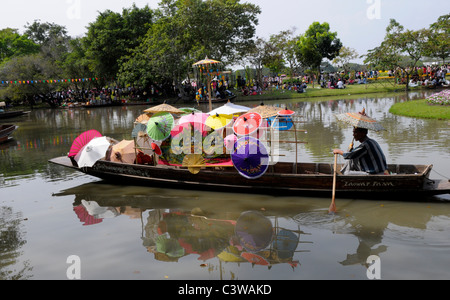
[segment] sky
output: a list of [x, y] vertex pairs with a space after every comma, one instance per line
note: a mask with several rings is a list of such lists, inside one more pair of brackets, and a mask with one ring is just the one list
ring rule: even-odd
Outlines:
[[[395, 19], [407, 29], [415, 30], [428, 27], [442, 15], [450, 13], [450, 1], [445, 0], [320, 0], [241, 0], [241, 3], [246, 2], [258, 5], [262, 11], [260, 15], [256, 35], [265, 39], [281, 31], [296, 28], [295, 35], [303, 34], [314, 21], [329, 23], [332, 31], [336, 31], [344, 46], [352, 48], [360, 55], [365, 55], [367, 51], [380, 45], [384, 38], [387, 26], [391, 19]], [[65, 26], [71, 36], [83, 36], [87, 31], [86, 27], [95, 20], [99, 13], [108, 9], [117, 12], [121, 12], [123, 8], [129, 8], [135, 3], [137, 7], [143, 7], [148, 4], [150, 8], [156, 9], [160, 0], [41, 0], [37, 1], [27, 0], [18, 0], [16, 1], [5, 1], [0, 9], [0, 29], [9, 27], [18, 29], [22, 33], [26, 24], [39, 20]]]

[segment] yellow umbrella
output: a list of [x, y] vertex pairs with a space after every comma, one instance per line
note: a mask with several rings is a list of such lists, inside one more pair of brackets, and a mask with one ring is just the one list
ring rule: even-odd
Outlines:
[[205, 123], [205, 125], [206, 125], [214, 130], [222, 129], [223, 128], [227, 126], [233, 120], [233, 116], [232, 115], [228, 115], [216, 114], [208, 117]]
[[202, 167], [206, 165], [205, 160], [203, 156], [199, 154], [190, 154], [186, 155], [183, 161], [183, 167], [188, 167], [188, 170], [193, 174], [198, 174], [200, 171]]

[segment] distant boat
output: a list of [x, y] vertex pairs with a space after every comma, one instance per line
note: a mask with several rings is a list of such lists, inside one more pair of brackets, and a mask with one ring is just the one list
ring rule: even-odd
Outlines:
[[0, 143], [3, 143], [9, 140], [12, 133], [19, 127], [15, 125], [1, 125], [0, 128]]

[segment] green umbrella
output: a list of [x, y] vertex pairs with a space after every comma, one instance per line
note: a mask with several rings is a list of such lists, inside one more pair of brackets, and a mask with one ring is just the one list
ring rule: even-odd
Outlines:
[[169, 113], [165, 112], [161, 112], [153, 115], [150, 119], [147, 125], [147, 132], [150, 138], [156, 141], [163, 141], [169, 137], [174, 126], [174, 120], [173, 116]]

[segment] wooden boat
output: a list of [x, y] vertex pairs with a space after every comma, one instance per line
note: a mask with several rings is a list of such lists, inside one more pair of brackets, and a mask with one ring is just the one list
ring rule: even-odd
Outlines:
[[29, 113], [30, 112], [20, 111], [6, 111], [4, 112], [0, 112], [0, 119], [5, 119], [12, 118], [24, 115]]
[[11, 125], [1, 125], [0, 128], [0, 143], [3, 143], [9, 140], [12, 134], [18, 127], [19, 126]]
[[[243, 177], [232, 167], [219, 167], [209, 166], [204, 168], [197, 174], [191, 173], [188, 168], [163, 165], [155, 166], [117, 163], [103, 160], [99, 160], [92, 168], [79, 168], [67, 157], [60, 157], [49, 160], [50, 163], [70, 168], [114, 183], [151, 186], [172, 188], [262, 194], [293, 196], [307, 196], [330, 197], [332, 193], [333, 179], [333, 165], [322, 163], [289, 163], [281, 162], [269, 167], [268, 171], [261, 177], [257, 179], [247, 179]], [[342, 198], [375, 199], [407, 201], [423, 201], [434, 195], [450, 194], [450, 182], [443, 180], [430, 180], [429, 175], [432, 169], [432, 165], [389, 165], [389, 170], [393, 175], [337, 175], [336, 196]]]

